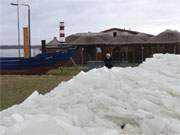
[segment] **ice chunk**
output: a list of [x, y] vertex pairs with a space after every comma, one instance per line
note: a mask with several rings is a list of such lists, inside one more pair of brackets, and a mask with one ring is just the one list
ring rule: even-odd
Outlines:
[[0, 134], [3, 135], [120, 135], [124, 134], [131, 135], [180, 135], [180, 59], [180, 55], [168, 54], [155, 54], [153, 58], [149, 58], [138, 67], [130, 68], [121, 68], [115, 67], [110, 70], [104, 67], [99, 69], [94, 69], [88, 72], [82, 72], [70, 80], [62, 83], [49, 93], [45, 95], [41, 95], [36, 91], [21, 104], [7, 109], [0, 112]]

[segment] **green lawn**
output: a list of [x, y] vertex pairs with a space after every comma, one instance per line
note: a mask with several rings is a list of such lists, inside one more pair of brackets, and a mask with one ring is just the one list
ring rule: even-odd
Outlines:
[[0, 78], [1, 79], [0, 84], [0, 110], [6, 109], [7, 108], [15, 104], [18, 104], [22, 102], [23, 101], [36, 90], [40, 93], [43, 94], [44, 94], [48, 92], [58, 85], [60, 82], [65, 81], [70, 79], [75, 75], [80, 72], [80, 70], [76, 68], [60, 68], [62, 69], [58, 69], [52, 70], [45, 75], [1, 75]]

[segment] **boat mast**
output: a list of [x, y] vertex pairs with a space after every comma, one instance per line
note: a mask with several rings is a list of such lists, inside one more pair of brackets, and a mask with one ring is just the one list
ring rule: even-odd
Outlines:
[[19, 0], [17, 0], [17, 21], [18, 35], [18, 55], [20, 58], [21, 53], [20, 55], [20, 29], [19, 16]]

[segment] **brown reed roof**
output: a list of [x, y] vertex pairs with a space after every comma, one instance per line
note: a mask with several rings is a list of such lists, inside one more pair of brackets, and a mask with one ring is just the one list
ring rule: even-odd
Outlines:
[[155, 37], [151, 35], [150, 37], [149, 35], [142, 33], [138, 33], [136, 36], [141, 39], [141, 40], [145, 42], [152, 38], [153, 37]]
[[80, 33], [72, 35], [66, 38], [67, 43], [74, 44], [82, 45], [86, 45], [103, 44], [103, 45], [108, 44], [115, 44], [113, 45], [122, 44], [134, 44], [141, 43], [145, 44], [154, 43], [165, 43], [180, 42], [180, 33], [177, 31], [167, 30], [161, 33], [156, 36], [151, 35], [144, 33], [130, 33], [126, 31], [120, 32], [116, 35], [118, 36], [113, 37], [112, 34], [108, 33], [105, 31], [98, 33], [89, 33], [91, 32], [85, 33]]
[[75, 44], [82, 44], [86, 45], [93, 44], [117, 44], [134, 43], [141, 43], [145, 41], [146, 38], [147, 40], [147, 36], [142, 36], [141, 34], [141, 36], [129, 34], [126, 35], [122, 34], [115, 37], [114, 37], [109, 34], [105, 34], [99, 33], [101, 34], [85, 34], [80, 36], [78, 35], [72, 35], [66, 38], [66, 42], [68, 43]]
[[80, 37], [76, 39], [76, 40], [71, 43], [74, 44], [84, 44], [88, 45], [99, 44], [105, 44], [105, 41], [99, 37], [95, 36], [80, 36]]
[[102, 39], [103, 41], [107, 43], [112, 42], [113, 42], [113, 37], [109, 34], [101, 34], [97, 35], [97, 37]]
[[71, 43], [78, 39], [80, 36], [76, 34], [72, 34], [74, 35], [71, 35], [67, 37], [66, 38], [66, 43]]
[[118, 28], [112, 28], [108, 29], [100, 32], [103, 33], [114, 31], [118, 31], [123, 33], [124, 32], [135, 35], [137, 34], [141, 34], [145, 35], [149, 37], [153, 37], [154, 35], [140, 32], [131, 30], [124, 29]]
[[58, 46], [59, 42], [55, 36], [52, 40], [47, 43], [47, 46]]
[[161, 43], [176, 42], [180, 42], [180, 32], [171, 30], [167, 30], [159, 34], [153, 38], [148, 41], [148, 42], [153, 43]]
[[129, 30], [117, 28], [112, 28], [108, 29], [100, 32], [104, 33], [116, 30], [116, 31], [127, 32], [133, 34], [138, 34], [140, 32]]
[[142, 43], [143, 41], [141, 38], [135, 35], [120, 35], [116, 37], [115, 36], [113, 42], [116, 43]]

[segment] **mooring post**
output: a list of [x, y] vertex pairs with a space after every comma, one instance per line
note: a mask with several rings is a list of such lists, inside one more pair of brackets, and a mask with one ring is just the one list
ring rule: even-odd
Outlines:
[[46, 53], [46, 40], [41, 40], [41, 49], [42, 53]]

